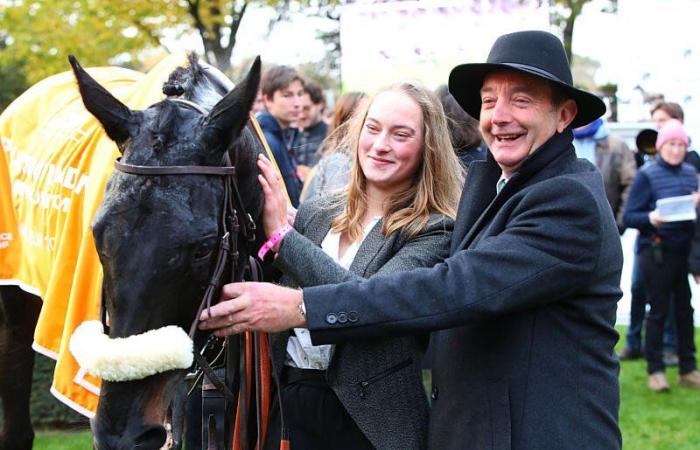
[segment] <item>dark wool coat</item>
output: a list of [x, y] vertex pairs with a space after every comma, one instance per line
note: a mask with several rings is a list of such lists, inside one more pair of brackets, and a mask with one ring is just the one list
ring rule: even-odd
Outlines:
[[[372, 336], [442, 329], [432, 337], [436, 340], [433, 367], [433, 396], [429, 433], [429, 449], [608, 450], [620, 449], [618, 362], [613, 348], [619, 336], [614, 328], [622, 262], [620, 239], [599, 172], [589, 162], [576, 159], [570, 131], [555, 135], [524, 162], [498, 196], [494, 189], [502, 171], [492, 158], [471, 164], [453, 233], [451, 257], [431, 269], [420, 269], [361, 282], [304, 289], [307, 318], [313, 343], [333, 343]], [[331, 316], [351, 309], [357, 312], [357, 322], [338, 323]]]
[[[427, 333], [414, 333], [406, 336], [363, 339], [337, 345], [331, 359], [326, 375], [327, 381], [349, 414], [371, 443], [379, 450], [415, 450], [427, 448], [428, 402], [422, 379], [421, 363], [427, 346], [428, 337]], [[348, 271], [332, 260], [319, 246], [331, 227], [331, 222], [340, 212], [340, 208], [330, 208], [327, 199], [322, 199], [302, 204], [295, 219], [294, 230], [285, 236], [275, 263], [286, 275], [281, 280], [283, 284], [295, 286], [314, 286], [382, 276], [419, 267], [430, 267], [448, 257], [453, 220], [434, 213], [426, 226], [417, 236], [407, 239], [396, 232], [387, 237], [381, 234], [382, 220], [365, 237]], [[289, 333], [272, 335], [271, 352], [278, 368], [283, 367]], [[337, 322], [352, 322], [357, 320], [356, 306], [337, 314]]]
[[292, 154], [285, 141], [284, 131], [280, 126], [277, 120], [269, 113], [265, 112], [257, 115], [256, 119], [259, 123], [265, 138], [273, 154], [283, 180], [292, 205], [296, 207], [299, 205], [299, 199], [302, 185], [296, 173], [297, 166]]

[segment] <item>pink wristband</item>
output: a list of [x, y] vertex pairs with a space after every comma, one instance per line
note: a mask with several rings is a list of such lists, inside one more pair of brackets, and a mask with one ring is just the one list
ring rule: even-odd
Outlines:
[[271, 237], [263, 244], [259, 250], [258, 255], [259, 260], [263, 260], [265, 256], [270, 250], [274, 246], [281, 241], [284, 236], [292, 229], [290, 225], [287, 224], [282, 227], [273, 233]]

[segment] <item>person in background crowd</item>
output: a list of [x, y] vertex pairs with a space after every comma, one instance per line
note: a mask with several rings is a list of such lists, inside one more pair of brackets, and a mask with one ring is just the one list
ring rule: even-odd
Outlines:
[[698, 178], [693, 166], [684, 162], [689, 140], [679, 120], [668, 120], [659, 131], [656, 143], [659, 158], [648, 163], [641, 168], [634, 180], [624, 218], [626, 226], [638, 229], [637, 251], [642, 278], [651, 308], [646, 322], [645, 355], [647, 360], [648, 386], [653, 392], [665, 392], [671, 389], [666, 377], [663, 356], [663, 331], [671, 300], [674, 299], [674, 313], [677, 331], [680, 384], [700, 390], [700, 373], [696, 369], [693, 316], [690, 291], [687, 274], [689, 250], [694, 230], [693, 221], [681, 221], [667, 222], [657, 209], [657, 201], [666, 198], [695, 194], [697, 200]]
[[[342, 343], [383, 336], [409, 335], [434, 330], [437, 343], [433, 363], [428, 448], [436, 450], [479, 449], [546, 450], [621, 449], [622, 441], [619, 426], [619, 364], [613, 350], [619, 336], [614, 328], [622, 267], [622, 246], [599, 173], [591, 163], [575, 158], [572, 129], [591, 122], [605, 113], [605, 104], [595, 95], [575, 88], [562, 42], [554, 35], [541, 31], [524, 31], [501, 36], [495, 41], [485, 64], [463, 64], [451, 70], [449, 89], [463, 109], [480, 121], [481, 132], [490, 150], [486, 160], [471, 163], [456, 218], [449, 258], [434, 266], [331, 285], [292, 289], [267, 283], [234, 283], [224, 286], [220, 303], [210, 309], [224, 335], [253, 329], [277, 332], [294, 327], [308, 327], [314, 345]], [[201, 317], [205, 322], [211, 318], [206, 310]], [[284, 253], [286, 237], [281, 242], [280, 253]]]
[[[642, 334], [648, 301], [647, 295], [642, 277], [636, 250], [640, 248], [638, 240], [635, 244], [635, 252], [632, 271], [631, 288], [630, 322], [626, 336], [625, 346], [619, 355], [621, 360], [635, 360], [643, 357], [642, 340]], [[671, 298], [668, 308], [668, 318], [665, 326], [663, 338], [664, 353], [663, 357], [665, 366], [669, 367], [678, 365], [677, 342], [677, 334], [673, 298]], [[651, 118], [658, 130], [668, 121], [674, 119], [683, 123], [684, 117], [683, 109], [678, 103], [670, 102], [659, 102], [650, 110]], [[696, 171], [700, 171], [700, 157], [694, 150], [688, 150], [684, 162], [691, 164]], [[654, 134], [645, 130], [644, 138], [648, 139]], [[647, 160], [653, 160], [656, 156], [650, 156]], [[638, 137], [642, 138], [642, 131]]]
[[611, 136], [604, 120], [600, 118], [591, 123], [574, 130], [574, 144], [577, 156], [588, 160], [597, 167], [602, 174], [607, 198], [617, 222], [620, 234], [624, 233], [623, 214], [628, 196], [636, 171], [636, 165], [634, 155], [622, 139]]
[[479, 130], [479, 122], [467, 114], [459, 105], [450, 92], [446, 85], [441, 85], [436, 89], [436, 93], [441, 102], [447, 121], [452, 144], [464, 168], [467, 169], [473, 160], [486, 160], [487, 149], [481, 138]]
[[[415, 84], [403, 83], [382, 90], [354, 116], [342, 146], [350, 150], [353, 168], [348, 190], [301, 205], [291, 231], [286, 213], [286, 197], [269, 161], [260, 160], [261, 182], [265, 196], [264, 229], [269, 238], [285, 229], [284, 247], [272, 249], [277, 253], [275, 264], [284, 273], [283, 284], [305, 287], [366, 278], [438, 263], [447, 256], [454, 217], [463, 180], [459, 164], [450, 144], [448, 132], [439, 102], [431, 92]], [[419, 365], [427, 344], [427, 334], [416, 333], [400, 337], [360, 340], [335, 346], [313, 346], [307, 329], [297, 327], [294, 331], [271, 335], [270, 348], [282, 381], [281, 396], [292, 448], [305, 450], [424, 449], [427, 436], [428, 405]], [[266, 449], [279, 449], [277, 408], [273, 408]], [[355, 320], [352, 312], [340, 320]]]
[[[668, 120], [675, 119], [684, 124], [684, 112], [682, 108], [678, 103], [672, 102], [659, 102], [651, 109], [651, 117], [657, 128], [659, 131]], [[688, 150], [684, 162], [691, 164], [695, 168], [696, 172], [700, 173], [700, 155], [694, 150], [692, 148], [689, 137]]]
[[343, 147], [342, 142], [346, 134], [348, 121], [361, 103], [366, 97], [364, 93], [358, 92], [349, 92], [341, 95], [336, 101], [333, 119], [329, 128], [331, 130], [327, 138], [320, 147], [321, 158], [307, 178], [301, 196], [301, 201], [307, 201], [340, 189], [347, 185], [350, 173], [351, 161], [348, 155], [349, 151]]
[[700, 214], [695, 223], [695, 228], [691, 245], [690, 254], [688, 260], [688, 268], [690, 273], [692, 274], [696, 284], [700, 285]]
[[635, 160], [638, 169], [648, 161], [655, 160], [657, 152], [655, 146], [656, 139], [658, 135], [658, 130], [646, 128], [640, 131], [635, 138], [636, 147]]
[[306, 82], [305, 89], [306, 94], [301, 98], [301, 111], [298, 122], [299, 131], [296, 135], [292, 144], [292, 148], [297, 165], [298, 176], [304, 182], [310, 169], [316, 165], [321, 156], [318, 150], [321, 143], [325, 138], [328, 132], [328, 126], [323, 120], [323, 114], [325, 106], [325, 98], [321, 87], [314, 83]]
[[265, 112], [265, 106], [263, 98], [262, 92], [260, 89], [257, 94], [251, 110], [251, 114], [256, 115]]
[[266, 111], [258, 114], [257, 119], [273, 154], [285, 184], [291, 202], [294, 207], [298, 206], [302, 184], [297, 173], [297, 166], [290, 147], [291, 139], [285, 134], [291, 131], [293, 136], [294, 130], [289, 126], [299, 119], [301, 108], [301, 100], [305, 93], [303, 80], [296, 70], [288, 66], [274, 66], [266, 72], [261, 81], [261, 90]]

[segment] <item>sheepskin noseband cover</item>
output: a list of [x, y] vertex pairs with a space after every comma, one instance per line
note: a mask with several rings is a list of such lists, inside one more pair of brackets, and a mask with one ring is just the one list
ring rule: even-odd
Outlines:
[[116, 382], [142, 379], [155, 374], [176, 369], [186, 369], [192, 365], [193, 357], [193, 343], [185, 331], [176, 326], [168, 326], [125, 338], [110, 339], [104, 332], [103, 324], [99, 321], [85, 321], [77, 328], [70, 339], [69, 348], [79, 365], [89, 373], [108, 381]]

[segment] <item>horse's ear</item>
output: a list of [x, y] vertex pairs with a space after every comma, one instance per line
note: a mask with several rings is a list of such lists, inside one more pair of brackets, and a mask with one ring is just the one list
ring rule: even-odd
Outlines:
[[216, 104], [209, 115], [205, 124], [206, 128], [203, 138], [205, 142], [205, 147], [221, 151], [227, 149], [232, 142], [238, 137], [249, 119], [251, 110], [256, 97], [260, 80], [261, 66], [260, 57], [257, 56], [246, 77], [230, 92]]
[[119, 145], [138, 132], [140, 113], [132, 111], [112, 95], [84, 70], [73, 55], [69, 55], [68, 59], [72, 67], [83, 102], [86, 108], [102, 125], [108, 136]]

